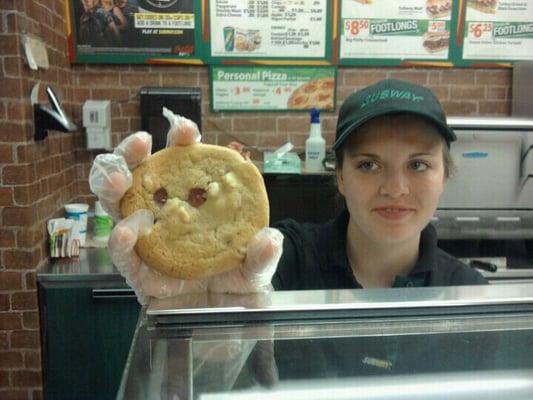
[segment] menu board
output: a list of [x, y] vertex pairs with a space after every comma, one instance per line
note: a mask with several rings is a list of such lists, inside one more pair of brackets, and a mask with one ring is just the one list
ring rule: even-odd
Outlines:
[[519, 0], [504, 1], [500, 0], [469, 0], [466, 5], [465, 20], [463, 26], [463, 40], [462, 59], [467, 60], [481, 60], [491, 62], [525, 60], [533, 60], [533, 1]]
[[426, 60], [447, 61], [451, 55], [449, 50], [452, 14], [457, 0], [342, 0], [339, 27], [340, 34], [339, 43], [339, 64], [344, 65], [368, 64], [383, 65], [400, 65], [403, 60]]
[[336, 67], [288, 67], [230, 66], [211, 66], [210, 72], [211, 84], [211, 103], [213, 111], [308, 110], [314, 107], [324, 110], [333, 111], [335, 107]]
[[195, 0], [168, 0], [164, 1], [148, 0], [69, 0], [67, 3], [70, 56], [72, 62], [122, 63], [167, 62], [181, 60], [187, 60], [191, 62], [200, 62], [200, 56], [196, 44], [201, 31], [197, 27], [196, 7]]
[[331, 0], [209, 0], [208, 5], [209, 19], [208, 28], [209, 36], [206, 43], [211, 62], [221, 61], [225, 59], [238, 60], [269, 59], [302, 60], [331, 60], [331, 9], [330, 4]]

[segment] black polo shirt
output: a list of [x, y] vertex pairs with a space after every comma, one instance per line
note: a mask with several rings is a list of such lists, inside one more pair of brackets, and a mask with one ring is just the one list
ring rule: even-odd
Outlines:
[[[353, 274], [346, 255], [346, 235], [349, 216], [348, 212], [344, 211], [335, 219], [323, 224], [302, 224], [290, 219], [278, 222], [274, 226], [284, 234], [283, 253], [272, 281], [275, 290], [341, 289], [346, 288], [361, 288]], [[437, 247], [437, 239], [436, 230], [432, 225], [428, 225], [421, 234], [419, 258], [413, 269], [408, 276], [397, 276], [392, 287], [472, 285], [487, 284], [486, 279], [477, 271], [461, 262], [456, 258]]]

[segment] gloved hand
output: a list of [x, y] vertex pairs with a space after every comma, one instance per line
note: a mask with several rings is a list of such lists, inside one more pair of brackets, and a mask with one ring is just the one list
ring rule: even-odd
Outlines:
[[[151, 228], [154, 222], [153, 212], [146, 210], [139, 210], [117, 224], [111, 234], [109, 241], [109, 251], [114, 264], [129, 284], [135, 291], [140, 303], [145, 304], [150, 296], [160, 298], [171, 297], [179, 294], [205, 291], [231, 293], [251, 293], [271, 290], [271, 280], [281, 256], [283, 236], [276, 228], [264, 228], [249, 242], [244, 263], [237, 268], [206, 279], [189, 281], [172, 278], [148, 267], [135, 252], [134, 247], [138, 237]], [[132, 170], [150, 157], [152, 141], [150, 135], [145, 132], [137, 132], [124, 139], [112, 154], [102, 154], [97, 156], [90, 171], [89, 182], [91, 191], [97, 195], [104, 209], [116, 220], [120, 219], [120, 200], [132, 184]], [[195, 123], [183, 117], [175, 115], [164, 107], [163, 114], [169, 119], [171, 127], [167, 136], [167, 146], [185, 146], [200, 142], [201, 136]]]

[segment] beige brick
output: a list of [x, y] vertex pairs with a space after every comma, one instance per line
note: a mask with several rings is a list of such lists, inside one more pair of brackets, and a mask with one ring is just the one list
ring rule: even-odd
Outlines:
[[473, 102], [459, 101], [443, 101], [441, 103], [447, 116], [462, 116], [475, 115], [477, 112], [477, 103]]
[[225, 146], [234, 141], [238, 142], [246, 146], [252, 146], [250, 147], [256, 146], [258, 134], [254, 133], [242, 132], [236, 132], [232, 134], [222, 134], [218, 136], [218, 145]]
[[168, 72], [161, 74], [161, 82], [162, 86], [175, 86], [196, 87], [199, 83], [198, 78], [198, 74], [194, 72]]
[[[0, 370], [0, 388], [5, 388], [9, 387], [10, 382], [9, 378], [10, 372], [7, 370]], [[2, 394], [1, 390], [0, 392], [0, 396]], [[1, 26], [1, 21], [0, 23], [0, 28]]]
[[20, 370], [13, 370], [11, 377], [13, 386], [26, 387], [37, 387], [42, 385], [42, 376], [40, 371]]
[[0, 270], [0, 291], [5, 290], [18, 290], [22, 289], [22, 275], [20, 272], [8, 271], [4, 271]]
[[124, 86], [132, 87], [153, 86], [161, 86], [161, 77], [157, 74], [148, 74], [144, 71], [141, 73], [128, 73], [124, 72], [120, 74], [120, 84]]
[[495, 69], [493, 70], [489, 69], [487, 70], [476, 70], [475, 74], [475, 83], [479, 85], [482, 84], [493, 85], [506, 86], [510, 86], [512, 82], [512, 69]]
[[0, 315], [0, 331], [13, 330], [17, 330], [22, 328], [22, 318], [21, 313], [17, 312], [8, 312], [2, 312]]
[[394, 79], [399, 79], [419, 84], [424, 85], [428, 84], [428, 72], [424, 70], [410, 69], [396, 69], [398, 70], [393, 70], [388, 73], [386, 77]]
[[26, 400], [30, 399], [28, 391], [23, 389], [0, 388], [0, 398], [3, 400]]
[[303, 148], [305, 148], [305, 141], [307, 140], [308, 136], [307, 134], [301, 134], [295, 133], [297, 134], [289, 134], [289, 138], [290, 142], [294, 145], [296, 149]]
[[10, 349], [10, 342], [8, 333], [0, 331], [0, 351], [5, 351], [9, 349]]
[[273, 118], [265, 118], [260, 115], [253, 115], [249, 117], [237, 118], [237, 117], [233, 119], [233, 130], [236, 132], [275, 132], [276, 128], [276, 120]]
[[451, 86], [450, 91], [450, 98], [458, 100], [463, 99], [467, 99], [471, 101], [476, 100], [481, 100], [485, 98], [485, 87], [481, 86]]
[[21, 353], [19, 352], [15, 352], [11, 351], [9, 352], [2, 352], [0, 358], [0, 369], [4, 369], [19, 368], [23, 367], [23, 357]]
[[450, 87], [448, 86], [428, 86], [429, 89], [431, 89], [435, 96], [441, 101], [449, 100], [451, 99], [450, 94]]
[[479, 115], [510, 115], [511, 106], [508, 101], [480, 101], [479, 106]]
[[1, 294], [0, 292], [0, 312], [9, 311], [10, 309], [10, 298], [9, 294]]
[[25, 310], [36, 310], [38, 306], [37, 294], [34, 290], [29, 292], [18, 292], [12, 293], [11, 297], [11, 301], [12, 309], [20, 311]]
[[275, 149], [288, 142], [288, 136], [285, 134], [260, 134], [258, 136], [257, 145], [260, 149], [264, 149], [268, 150]]
[[41, 366], [41, 355], [40, 351], [36, 351], [28, 350], [23, 352], [24, 366], [28, 369], [39, 369]]
[[24, 282], [25, 280], [26, 289], [30, 290], [34, 290], [37, 288], [36, 279], [36, 272], [34, 271], [30, 271], [25, 274]]
[[24, 329], [33, 330], [38, 330], [39, 328], [39, 316], [38, 312], [35, 312], [29, 311], [27, 312], [23, 312], [22, 319], [22, 324]]
[[508, 92], [509, 88], [503, 87], [498, 87], [496, 86], [494, 87], [490, 86], [492, 87], [487, 87], [487, 94], [486, 99], [489, 100], [507, 100], [511, 97], [508, 96]]
[[342, 86], [342, 85], [350, 87], [352, 90], [364, 87], [371, 84], [383, 79], [387, 77], [386, 71], [374, 69], [357, 68], [355, 69], [339, 69], [337, 80], [338, 82], [337, 87]]
[[130, 97], [130, 93], [129, 89], [121, 89], [101, 88], [103, 89], [97, 88], [91, 88], [91, 98], [94, 100], [104, 100], [123, 101], [127, 101]]
[[0, 229], [0, 248], [7, 248], [15, 246], [15, 233], [13, 230], [9, 229]]
[[13, 147], [15, 146], [8, 144], [4, 144], [0, 143], [0, 164], [7, 164], [12, 163], [14, 159], [13, 156]]
[[20, 164], [18, 165], [9, 165], [4, 167], [2, 171], [2, 181], [4, 185], [17, 185], [31, 183], [36, 180], [35, 167], [31, 164]]
[[11, 332], [11, 349], [38, 349], [40, 346], [39, 332], [36, 330], [28, 331], [30, 330], [19, 330]]
[[21, 206], [25, 206], [30, 205], [36, 202], [43, 194], [40, 189], [41, 185], [38, 181], [29, 185], [17, 186], [16, 185], [13, 189], [14, 205]]
[[209, 132], [231, 132], [233, 129], [233, 120], [230, 118], [216, 118], [215, 116], [211, 116], [206, 118], [204, 117], [202, 121], [202, 134]]
[[36, 221], [36, 208], [33, 206], [25, 206], [23, 207], [5, 207], [2, 212], [2, 220], [4, 226], [28, 226]]
[[291, 134], [299, 132], [308, 132], [310, 127], [309, 118], [306, 114], [302, 114], [306, 116], [297, 116], [295, 115], [290, 117], [282, 118], [278, 118], [278, 132], [283, 133], [287, 133]]
[[35, 389], [31, 391], [32, 400], [43, 400], [43, 391], [40, 389]]
[[449, 85], [471, 85], [475, 84], [475, 71], [471, 70], [463, 69], [446, 69], [441, 72], [441, 83]]
[[0, 187], [0, 207], [11, 206], [13, 205], [13, 189], [10, 187]]
[[119, 86], [120, 82], [119, 75], [118, 71], [114, 73], [108, 72], [104, 73], [96, 72], [87, 72], [83, 74], [78, 75], [78, 85], [82, 87], [89, 87], [93, 88], [104, 87], [115, 87]]
[[34, 269], [38, 266], [41, 259], [41, 252], [39, 248], [35, 248], [31, 250], [12, 249], [14, 250], [3, 250], [3, 262], [6, 268], [13, 269], [28, 269], [26, 270]]
[[19, 77], [21, 73], [21, 66], [22, 60], [18, 57], [12, 56], [14, 57], [3, 57], [4, 70], [6, 78], [7, 77]]

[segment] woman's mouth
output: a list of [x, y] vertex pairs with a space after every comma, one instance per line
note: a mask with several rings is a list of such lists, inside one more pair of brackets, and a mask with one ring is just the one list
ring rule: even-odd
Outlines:
[[383, 218], [387, 220], [401, 220], [415, 211], [411, 208], [397, 207], [380, 207], [373, 210]]

